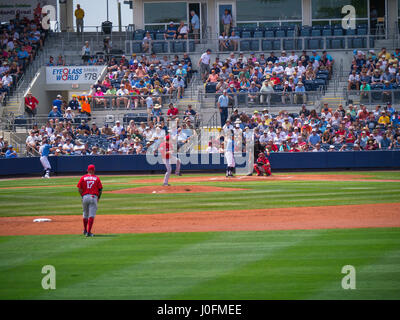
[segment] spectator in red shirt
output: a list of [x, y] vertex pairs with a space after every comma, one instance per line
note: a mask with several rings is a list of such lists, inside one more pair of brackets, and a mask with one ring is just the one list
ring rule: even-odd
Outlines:
[[368, 110], [367, 110], [366, 106], [362, 105], [363, 106], [359, 105], [361, 106], [361, 110], [358, 112], [358, 116], [359, 120], [366, 120], [369, 114]]
[[176, 108], [171, 102], [169, 105], [169, 108], [167, 112], [167, 115], [169, 119], [176, 119], [178, 116], [178, 112], [179, 112], [178, 108]]
[[271, 76], [270, 81], [272, 81], [274, 85], [280, 84], [281, 81], [279, 77], [277, 76], [275, 70], [272, 74], [272, 78]]
[[29, 118], [31, 118], [35, 116], [37, 112], [37, 106], [39, 102], [32, 94], [33, 93], [29, 91], [26, 97], [25, 98], [25, 110], [28, 115]]

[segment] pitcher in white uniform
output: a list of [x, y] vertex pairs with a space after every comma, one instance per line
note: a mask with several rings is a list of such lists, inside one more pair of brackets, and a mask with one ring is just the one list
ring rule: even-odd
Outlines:
[[234, 150], [234, 137], [233, 130], [228, 130], [225, 136], [224, 142], [225, 148], [225, 156], [227, 164], [226, 177], [233, 177], [233, 171], [235, 167]]

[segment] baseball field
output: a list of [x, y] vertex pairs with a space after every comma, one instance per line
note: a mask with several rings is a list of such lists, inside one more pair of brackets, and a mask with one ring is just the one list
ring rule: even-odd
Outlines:
[[[169, 187], [161, 187], [162, 175], [140, 176], [100, 176], [104, 187], [93, 229], [95, 237], [87, 238], [82, 235], [81, 200], [76, 187], [79, 177], [54, 177], [50, 179], [20, 178], [0, 180], [0, 299], [268, 299], [400, 299], [400, 171], [360, 172], [288, 173], [277, 173], [270, 177], [238, 177], [227, 179], [221, 174], [194, 174], [171, 177]], [[46, 291], [42, 286], [42, 268], [47, 265], [55, 266], [56, 274], [56, 289]], [[342, 268], [349, 265], [354, 267], [354, 289], [342, 289]], [[52, 222], [32, 222], [37, 218], [49, 218]]]

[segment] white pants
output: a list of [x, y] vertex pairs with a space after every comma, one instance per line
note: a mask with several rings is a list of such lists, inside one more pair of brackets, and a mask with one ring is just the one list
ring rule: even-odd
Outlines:
[[180, 172], [181, 161], [176, 157], [171, 155], [170, 159], [163, 159], [164, 165], [166, 166], [166, 170], [167, 170], [164, 177], [164, 185], [168, 184], [168, 182], [171, 172], [172, 172], [171, 163], [176, 163], [176, 168], [175, 173], [177, 174], [181, 173]]
[[44, 170], [51, 169], [51, 166], [48, 160], [48, 157], [46, 156], [41, 156], [40, 159], [40, 161], [44, 169]]
[[83, 213], [83, 217], [86, 218], [93, 217], [93, 219], [96, 215], [97, 209], [97, 198], [99, 198], [95, 195], [87, 194], [88, 195], [84, 195], [82, 199]]
[[235, 167], [235, 162], [233, 152], [229, 151], [226, 151], [225, 153], [225, 157], [227, 162], [227, 166], [230, 167]]

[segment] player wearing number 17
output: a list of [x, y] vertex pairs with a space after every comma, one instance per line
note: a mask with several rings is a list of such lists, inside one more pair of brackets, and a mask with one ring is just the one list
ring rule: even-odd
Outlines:
[[92, 229], [98, 205], [102, 192], [103, 187], [99, 177], [95, 176], [95, 166], [91, 164], [87, 169], [87, 174], [81, 177], [77, 185], [80, 194], [82, 198], [83, 214], [83, 223], [84, 229], [83, 234], [87, 237], [93, 237]]

